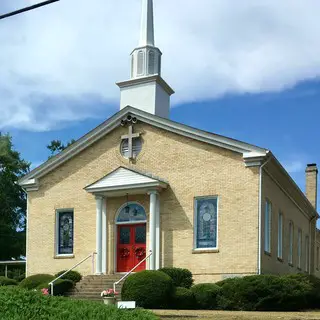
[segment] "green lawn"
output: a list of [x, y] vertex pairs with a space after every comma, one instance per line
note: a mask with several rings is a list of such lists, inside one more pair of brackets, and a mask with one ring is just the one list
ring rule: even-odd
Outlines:
[[226, 320], [320, 320], [320, 312], [286, 312], [288, 313], [281, 312], [277, 313], [259, 312], [234, 312], [212, 311], [183, 311], [161, 310], [157, 310], [153, 312], [159, 316], [160, 316], [161, 320]]

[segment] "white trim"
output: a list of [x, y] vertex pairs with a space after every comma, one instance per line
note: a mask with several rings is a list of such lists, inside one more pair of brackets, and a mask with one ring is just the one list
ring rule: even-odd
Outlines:
[[[28, 276], [28, 250], [29, 246], [28, 242], [29, 238], [29, 197], [27, 193], [26, 194], [26, 256], [25, 273], [27, 278]], [[55, 240], [55, 237], [54, 238]]]
[[[194, 197], [194, 220], [193, 231], [194, 237], [193, 242], [193, 250], [201, 252], [202, 251], [206, 251], [215, 250], [213, 251], [219, 250], [219, 196], [215, 195], [216, 196], [204, 196]], [[216, 247], [198, 248], [197, 247], [197, 218], [198, 214], [197, 209], [197, 201], [201, 199], [215, 199], [217, 203], [217, 207], [216, 209], [217, 213], [216, 230]]]
[[161, 224], [160, 215], [160, 195], [158, 192], [157, 196], [156, 213], [156, 243], [155, 247], [156, 247], [155, 257], [156, 263], [155, 262], [156, 270], [160, 269], [161, 265], [160, 258], [160, 252], [161, 246], [160, 248], [161, 240], [161, 227], [160, 222]]
[[103, 197], [99, 196], [96, 196], [96, 253], [97, 251], [96, 260], [96, 274], [102, 274], [102, 215]]
[[158, 192], [153, 190], [148, 193], [150, 197], [150, 201], [149, 220], [149, 251], [152, 251], [153, 254], [150, 256], [149, 263], [149, 270], [156, 270], [156, 227], [157, 213], [158, 211], [157, 206], [157, 202]]
[[[75, 235], [75, 231], [74, 233], [75, 227], [75, 215], [74, 208], [68, 208], [64, 209], [56, 209], [55, 212], [55, 235], [54, 239], [55, 243], [54, 245], [55, 251], [55, 257], [74, 257]], [[59, 217], [60, 213], [72, 213], [73, 215], [73, 251], [72, 253], [64, 254], [59, 254]]]

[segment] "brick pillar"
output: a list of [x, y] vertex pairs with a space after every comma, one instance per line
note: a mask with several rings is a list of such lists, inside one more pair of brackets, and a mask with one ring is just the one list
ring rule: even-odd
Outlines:
[[318, 172], [317, 165], [315, 164], [308, 164], [306, 170], [306, 195], [309, 200], [313, 206], [317, 209], [317, 180]]

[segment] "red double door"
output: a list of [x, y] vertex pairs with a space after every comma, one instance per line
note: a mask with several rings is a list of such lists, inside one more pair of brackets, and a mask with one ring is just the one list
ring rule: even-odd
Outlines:
[[[119, 225], [117, 232], [117, 272], [128, 272], [133, 268], [146, 257], [146, 224], [137, 224], [133, 225]], [[146, 269], [146, 263], [145, 261], [134, 271], [141, 271]]]

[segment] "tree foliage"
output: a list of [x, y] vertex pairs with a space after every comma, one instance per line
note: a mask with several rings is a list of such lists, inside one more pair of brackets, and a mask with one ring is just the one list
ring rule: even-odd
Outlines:
[[25, 226], [26, 204], [26, 195], [22, 188], [18, 184], [18, 180], [29, 171], [29, 163], [23, 160], [18, 152], [14, 150], [11, 137], [8, 135], [2, 135], [0, 132], [0, 260], [7, 260], [13, 258], [18, 258], [25, 253]]
[[60, 140], [52, 140], [48, 146], [47, 147], [47, 148], [51, 153], [49, 157], [50, 158], [58, 154], [71, 145], [76, 141], [73, 139], [66, 144], [66, 145]]

